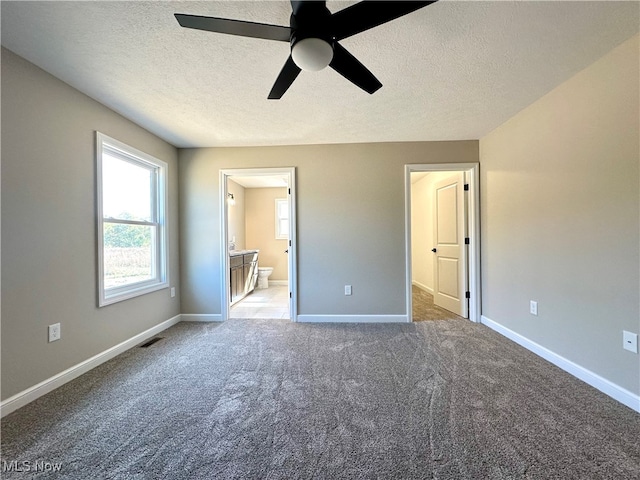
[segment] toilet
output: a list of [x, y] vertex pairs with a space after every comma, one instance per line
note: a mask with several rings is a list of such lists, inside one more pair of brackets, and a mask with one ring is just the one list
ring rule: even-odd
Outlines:
[[268, 277], [273, 273], [273, 267], [258, 267], [258, 276], [257, 289], [264, 289], [268, 288]]

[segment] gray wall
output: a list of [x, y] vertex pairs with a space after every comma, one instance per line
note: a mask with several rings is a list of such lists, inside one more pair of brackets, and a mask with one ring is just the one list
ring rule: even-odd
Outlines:
[[[3, 48], [2, 53], [2, 328], [2, 400], [7, 398], [179, 314], [180, 293], [172, 300], [167, 289], [98, 309], [96, 298], [95, 142], [94, 135], [97, 130], [167, 162], [169, 166], [170, 274], [171, 284], [179, 288], [178, 231], [177, 152], [175, 148], [134, 124]], [[62, 339], [47, 344], [47, 325], [61, 322]]]
[[[622, 349], [622, 330], [640, 333], [639, 150], [639, 44], [636, 36], [536, 102], [480, 141], [481, 185], [483, 315], [636, 394], [640, 393], [640, 356]], [[529, 314], [529, 300], [539, 301], [538, 317]]]
[[[296, 167], [298, 247], [298, 314], [341, 315], [363, 314], [396, 315], [406, 314], [405, 273], [404, 164], [478, 162], [478, 141], [462, 141], [458, 142], [436, 142], [237, 148], [190, 149], [180, 151], [181, 266], [183, 294], [182, 314], [221, 314], [220, 296], [219, 169], [271, 167]], [[353, 296], [344, 297], [344, 284], [353, 285]]]

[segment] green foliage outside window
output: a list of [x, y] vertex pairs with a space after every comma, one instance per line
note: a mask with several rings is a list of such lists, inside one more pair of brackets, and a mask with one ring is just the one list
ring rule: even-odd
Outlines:
[[[152, 275], [152, 231], [155, 227], [145, 225], [114, 223], [105, 221], [103, 225], [104, 253], [104, 280], [106, 288], [148, 280]], [[130, 214], [121, 214], [118, 218], [122, 220], [128, 220], [132, 219]]]
[[[122, 248], [145, 247], [149, 247], [151, 243], [151, 229], [146, 226], [104, 222], [103, 228], [104, 246], [108, 248]], [[131, 214], [124, 213], [117, 218], [124, 220], [132, 220]]]
[[109, 223], [105, 223], [103, 232], [104, 238], [104, 246], [108, 248], [119, 248], [148, 247], [151, 243], [151, 229], [148, 227], [142, 227], [137, 225], [133, 225]]

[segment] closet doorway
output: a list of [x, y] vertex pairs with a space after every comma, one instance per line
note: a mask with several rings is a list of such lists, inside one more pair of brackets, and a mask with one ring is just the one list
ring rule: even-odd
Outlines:
[[480, 249], [478, 178], [478, 164], [426, 164], [405, 166], [405, 201], [407, 269], [407, 314], [411, 321], [466, 318], [476, 322], [480, 321], [480, 288], [479, 257]]

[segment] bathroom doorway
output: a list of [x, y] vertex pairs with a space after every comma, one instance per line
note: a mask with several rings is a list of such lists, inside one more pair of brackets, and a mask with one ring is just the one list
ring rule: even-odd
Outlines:
[[255, 169], [221, 170], [221, 260], [223, 285], [227, 286], [222, 293], [222, 320], [232, 318], [251, 318], [296, 319], [295, 219], [295, 168], [267, 168]]
[[412, 321], [468, 318], [477, 323], [480, 319], [480, 284], [479, 263], [480, 243], [479, 218], [478, 164], [427, 164], [405, 166], [405, 206], [407, 253], [407, 314]]

